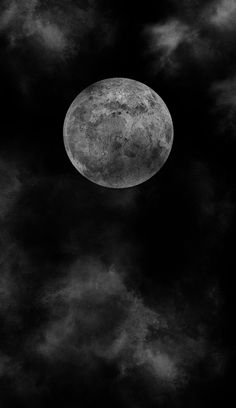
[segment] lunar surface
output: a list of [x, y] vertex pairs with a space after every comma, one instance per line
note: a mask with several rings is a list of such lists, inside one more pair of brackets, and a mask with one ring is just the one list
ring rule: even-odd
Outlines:
[[83, 90], [75, 99], [67, 112], [64, 124], [64, 142], [67, 153], [72, 163], [81, 174], [91, 181], [105, 187], [116, 188], [125, 188], [134, 186], [144, 182], [158, 172], [168, 158], [173, 142], [173, 125], [171, 116], [163, 100], [149, 87], [137, 81], [123, 78], [112, 78], [97, 82]]

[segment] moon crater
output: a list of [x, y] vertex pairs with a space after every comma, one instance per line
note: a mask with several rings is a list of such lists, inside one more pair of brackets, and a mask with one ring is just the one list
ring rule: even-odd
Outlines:
[[64, 142], [67, 153], [72, 163], [81, 174], [91, 181], [103, 186], [113, 188], [123, 188], [135, 186], [147, 180], [160, 170], [167, 159], [173, 143], [173, 125], [170, 113], [163, 100], [149, 87], [137, 81], [123, 78], [112, 78], [97, 82], [84, 90], [75, 98], [66, 115], [64, 126]]

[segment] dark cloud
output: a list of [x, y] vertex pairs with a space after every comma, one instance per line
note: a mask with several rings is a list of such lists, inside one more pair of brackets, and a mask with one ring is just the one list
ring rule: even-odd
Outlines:
[[158, 23], [154, 25], [150, 26], [145, 29], [144, 33], [149, 43], [149, 53], [154, 57], [153, 68], [152, 67], [153, 73], [158, 73], [158, 71], [166, 69], [164, 70], [172, 75], [181, 74], [184, 65], [190, 61], [192, 61], [201, 66], [203, 61], [207, 61], [210, 62], [216, 58], [218, 53], [218, 49], [214, 45], [213, 39], [202, 33], [198, 26], [190, 25], [177, 19], [173, 19], [162, 23]]
[[196, 37], [197, 33], [192, 32], [189, 26], [177, 20], [172, 19], [162, 24], [158, 24], [147, 27], [146, 31], [146, 35], [150, 38], [150, 52], [154, 54], [159, 52], [160, 56], [156, 63], [157, 67], [159, 64], [159, 70], [167, 66], [174, 72], [179, 69], [179, 62], [177, 57], [176, 59], [176, 53], [180, 45], [184, 43], [186, 44], [190, 44], [194, 41], [194, 37]]
[[54, 13], [50, 14], [45, 11], [44, 14], [39, 8], [39, 1], [33, 1], [31, 2], [26, 0], [20, 2], [10, 1], [5, 3], [5, 7], [3, 7], [1, 19], [0, 23], [1, 31], [6, 33], [7, 38], [9, 42], [10, 47], [22, 47], [22, 41], [26, 40], [33, 41], [35, 46], [42, 47], [42, 51], [47, 49], [58, 54], [59, 59], [65, 57], [65, 51], [69, 47], [66, 34], [63, 29], [63, 27], [59, 27]]
[[233, 199], [227, 188], [222, 188], [221, 183], [218, 183], [205, 164], [199, 161], [194, 161], [192, 169], [192, 180], [194, 184], [194, 193], [196, 196], [196, 202], [198, 202], [198, 217], [199, 221], [202, 225], [210, 223], [215, 226], [215, 229], [210, 231], [212, 235], [217, 241], [220, 237], [220, 235], [224, 236], [230, 226], [234, 211]]
[[188, 2], [184, 2], [180, 6], [176, 5], [176, 10], [171, 17], [151, 25], [147, 25], [144, 30], [144, 35], [147, 40], [148, 46], [147, 54], [150, 53], [154, 59], [153, 66], [153, 73], [163, 70], [175, 75], [181, 74], [190, 61], [205, 70], [208, 63], [208, 70], [212, 70], [212, 63], [220, 63], [224, 53], [230, 54], [233, 49], [233, 39], [230, 30], [235, 29], [234, 20], [234, 13], [236, 9], [234, 0], [226, 0], [207, 4]]
[[56, 73], [56, 77], [69, 81], [73, 73], [74, 65], [79, 57], [80, 62], [76, 69], [78, 81], [83, 80], [85, 76], [85, 72], [89, 72], [87, 67], [96, 56], [105, 49], [110, 47], [114, 40], [116, 25], [108, 10], [104, 10], [101, 4], [92, 0], [87, 2], [82, 0], [78, 2], [71, 0], [66, 2], [62, 0], [55, 1], [51, 0], [46, 2], [38, 0], [33, 1], [25, 0], [18, 1], [12, 0], [6, 0], [0, 4], [0, 37], [2, 45], [1, 52], [3, 75], [11, 79], [7, 89], [14, 87], [14, 98], [16, 93], [26, 101], [31, 102], [31, 98], [40, 82]]
[[220, 29], [229, 30], [235, 30], [236, 28], [235, 20], [236, 16], [236, 4], [235, 0], [221, 0], [213, 2], [209, 7], [208, 12], [207, 14], [207, 8], [206, 10], [206, 17], [209, 18], [209, 23]]
[[15, 244], [12, 241], [9, 235], [8, 229], [9, 223], [9, 217], [16, 204], [19, 195], [21, 191], [22, 185], [19, 179], [19, 172], [15, 165], [5, 160], [1, 160], [0, 163], [0, 227], [1, 225], [0, 244], [1, 253], [0, 260], [1, 269], [0, 280], [0, 313], [9, 313], [10, 309], [14, 308], [15, 302], [16, 283], [11, 278], [12, 268], [17, 258], [17, 252]]
[[0, 196], [0, 216], [1, 218], [6, 215], [6, 213], [10, 211], [12, 205], [14, 205], [16, 199], [21, 189], [21, 183], [19, 179], [19, 172], [15, 164], [9, 163], [4, 160], [0, 160], [0, 191], [1, 189]]
[[63, 1], [56, 2], [50, 1], [46, 3], [39, 0], [30, 1], [28, 0], [23, 0], [19, 2], [12, 0], [4, 2], [2, 6], [2, 13], [0, 21], [0, 30], [6, 34], [10, 47], [23, 47], [22, 41], [27, 41], [40, 52], [46, 51], [49, 59], [54, 57], [62, 59], [72, 56], [80, 51], [81, 47], [83, 48], [83, 41], [86, 41], [85, 37], [99, 27], [99, 37], [104, 44], [108, 43], [112, 29], [109, 19], [101, 15], [95, 1], [90, 1], [86, 3], [82, 1], [76, 4], [72, 1], [67, 2], [67, 7]]
[[[0, 360], [1, 374], [0, 378], [8, 378], [9, 383], [14, 385], [14, 394], [21, 398], [40, 395], [40, 399], [48, 397], [48, 392], [53, 392], [55, 375], [59, 382], [64, 381], [63, 392], [68, 392], [66, 384], [66, 373], [69, 368], [71, 384], [77, 382], [81, 385], [81, 369], [89, 387], [93, 377], [102, 375], [102, 381], [95, 392], [99, 395], [104, 387], [104, 367], [116, 367], [114, 381], [119, 384], [119, 394], [121, 395], [127, 381], [135, 375], [143, 379], [143, 383], [147, 382], [155, 385], [150, 397], [154, 400], [163, 399], [163, 392], [169, 394], [180, 392], [192, 381], [199, 376], [198, 371], [199, 364], [203, 364], [206, 378], [213, 378], [223, 373], [224, 353], [207, 339], [211, 328], [203, 323], [196, 327], [196, 322], [199, 318], [194, 310], [187, 305], [188, 313], [182, 312], [166, 298], [166, 303], [154, 308], [147, 306], [141, 296], [126, 284], [126, 271], [118, 271], [112, 266], [107, 269], [99, 260], [89, 258], [78, 261], [67, 270], [60, 279], [50, 279], [34, 302], [31, 307], [37, 303], [37, 314], [41, 309], [46, 312], [43, 320], [39, 321], [37, 327], [26, 332], [20, 349], [2, 354]], [[80, 388], [77, 390], [70, 386], [71, 398], [79, 398]], [[143, 392], [149, 396], [149, 389], [144, 386]], [[210, 299], [211, 308], [215, 309], [215, 305]], [[45, 375], [39, 380], [42, 371]], [[21, 314], [27, 311], [23, 308]], [[11, 319], [8, 315], [5, 320]], [[64, 367], [62, 372], [59, 366]], [[61, 390], [56, 386], [57, 392]], [[70, 401], [68, 394], [66, 398]]]
[[[4, 227], [5, 234], [2, 249], [0, 280], [0, 316], [2, 323], [0, 366], [0, 381], [3, 385], [3, 396], [11, 394], [13, 399], [27, 404], [31, 398], [38, 398], [38, 405], [53, 398], [67, 398], [68, 406], [72, 406], [73, 399], [85, 401], [81, 394], [88, 394], [95, 378], [100, 378], [94, 391], [97, 398], [101, 398], [105, 387], [116, 387], [116, 398], [121, 401], [129, 382], [133, 394], [137, 392], [136, 380], [142, 382], [144, 395], [152, 401], [162, 402], [173, 395], [181, 395], [191, 382], [200, 381], [199, 366], [201, 366], [207, 382], [224, 373], [225, 352], [218, 344], [218, 337], [211, 341], [211, 333], [217, 323], [220, 303], [217, 283], [210, 281], [200, 287], [202, 301], [196, 308], [180, 287], [166, 295], [160, 281], [152, 283], [153, 302], [138, 289], [134, 276], [135, 262], [130, 269], [132, 240], [127, 240], [128, 246], [121, 238], [125, 223], [120, 220], [130, 218], [140, 199], [140, 193], [111, 191], [111, 194], [105, 194], [104, 190], [97, 189], [94, 199], [102, 198], [102, 207], [120, 217], [118, 235], [114, 222], [107, 224], [103, 220], [95, 240], [104, 240], [97, 253], [95, 244], [83, 249], [83, 243], [76, 235], [85, 236], [85, 230], [89, 228], [88, 217], [74, 223], [78, 209], [82, 212], [95, 205], [87, 199], [92, 196], [84, 191], [77, 194], [69, 177], [64, 183], [56, 178], [46, 182], [34, 176], [22, 177], [6, 163], [3, 170], [10, 176], [4, 181], [5, 189], [13, 193], [8, 199], [8, 212], [15, 215]], [[196, 182], [201, 179], [197, 195], [201, 197], [200, 219], [212, 217], [216, 220], [215, 201], [211, 179], [207, 176], [205, 166], [194, 166], [198, 174]], [[54, 225], [59, 219], [58, 215], [61, 211], [67, 213], [70, 206], [71, 217], [60, 223], [61, 236], [50, 236], [52, 246], [48, 248], [46, 224]], [[74, 208], [62, 198], [67, 188], [74, 193]], [[73, 251], [68, 241], [72, 223], [74, 224]], [[104, 247], [109, 254], [105, 262], [101, 260]], [[42, 199], [45, 195], [47, 203], [47, 215]], [[53, 247], [57, 254], [56, 259], [50, 254]], [[210, 319], [202, 318], [207, 309]], [[156, 300], [156, 293], [162, 293], [162, 297]], [[110, 376], [109, 369], [113, 373], [108, 383], [106, 378]], [[112, 246], [118, 252], [118, 256], [111, 250]], [[40, 249], [37, 239], [39, 234]], [[32, 205], [28, 206], [29, 199]]]
[[236, 80], [235, 76], [230, 78], [226, 79], [213, 83], [210, 90], [211, 92], [212, 100], [214, 104], [212, 111], [218, 115], [220, 115], [219, 128], [224, 133], [230, 130], [231, 135], [234, 137], [236, 122], [235, 118], [236, 106]]

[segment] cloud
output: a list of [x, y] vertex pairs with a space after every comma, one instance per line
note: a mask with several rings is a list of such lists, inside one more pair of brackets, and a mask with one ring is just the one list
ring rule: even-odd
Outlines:
[[38, 35], [41, 41], [43, 42], [44, 46], [48, 48], [57, 52], [63, 52], [67, 47], [68, 49], [68, 39], [66, 38], [66, 34], [59, 27], [59, 26], [54, 23], [41, 19], [37, 19], [33, 22], [34, 26], [34, 27], [30, 26], [28, 27], [29, 31], [29, 35]]
[[[204, 70], [211, 69], [213, 63], [219, 62], [223, 56], [230, 55], [234, 49], [234, 38], [230, 35], [229, 31], [236, 28], [236, 0], [222, 0], [213, 2], [209, 5], [199, 4], [190, 6], [189, 1], [175, 7], [179, 8], [179, 13], [170, 17], [165, 21], [150, 25], [147, 25], [144, 29], [144, 35], [148, 43], [146, 56], [148, 54], [154, 57], [153, 66], [155, 72], [165, 69], [168, 74], [180, 74], [182, 68], [190, 63], [193, 63]], [[181, 14], [181, 19], [177, 16]]]
[[40, 347], [41, 351], [56, 358], [61, 354], [62, 358], [69, 350], [73, 350], [81, 356], [86, 355], [101, 357], [107, 360], [113, 360], [119, 357], [125, 367], [129, 362], [129, 354], [132, 361], [134, 352], [144, 343], [148, 330], [149, 325], [158, 325], [158, 318], [156, 314], [144, 306], [141, 300], [126, 288], [121, 277], [113, 268], [106, 270], [100, 262], [90, 261], [84, 263], [79, 261], [73, 268], [69, 277], [62, 281], [58, 290], [47, 293], [43, 301], [49, 306], [54, 319], [46, 330], [45, 341]]
[[[1, 334], [2, 344], [4, 344], [5, 335], [9, 327], [17, 328], [20, 320], [18, 311], [20, 288], [19, 276], [22, 270], [27, 270], [25, 256], [22, 250], [21, 251], [11, 234], [11, 230], [14, 218], [14, 211], [23, 188], [20, 178], [20, 172], [16, 165], [1, 158], [0, 161], [0, 318], [4, 327]], [[0, 367], [1, 365], [1, 344], [0, 346]]]
[[5, 374], [7, 370], [7, 366], [9, 362], [9, 357], [0, 352], [0, 378]]
[[189, 26], [177, 20], [171, 20], [164, 23], [160, 24], [153, 25], [146, 28], [145, 35], [149, 38], [150, 42], [150, 46], [149, 51], [153, 54], [160, 53], [160, 57], [159, 62], [161, 68], [167, 65], [170, 67], [172, 65], [172, 70], [178, 68], [178, 61], [176, 57], [176, 52], [183, 43], [189, 44], [193, 35]]
[[68, 41], [63, 27], [58, 25], [53, 16], [38, 9], [39, 2], [35, 1], [29, 2], [28, 0], [24, 0], [19, 2], [13, 0], [7, 3], [6, 3], [1, 16], [0, 23], [0, 30], [6, 33], [10, 46], [14, 48], [21, 45], [23, 40], [33, 40], [37, 46], [37, 41], [43, 48], [51, 50], [63, 56], [63, 52], [68, 46]]
[[203, 61], [207, 60], [210, 61], [215, 58], [215, 49], [212, 43], [212, 40], [202, 33], [200, 25], [181, 21], [177, 19], [170, 19], [165, 22], [146, 27], [144, 34], [148, 42], [148, 53], [155, 57], [154, 58], [153, 67], [157, 73], [160, 69], [165, 69], [168, 73], [173, 74], [180, 73], [184, 64], [193, 61], [196, 63], [201, 65]]
[[85, 81], [89, 71], [87, 67], [93, 65], [94, 59], [99, 52], [113, 43], [116, 29], [116, 25], [108, 9], [104, 12], [103, 3], [92, 0], [67, 0], [50, 0], [46, 1], [40, 0], [5, 0], [0, 3], [0, 35], [2, 39], [1, 58], [4, 67], [2, 72], [7, 72], [6, 81], [10, 82], [16, 92], [31, 106], [33, 94], [37, 89], [39, 79], [46, 74], [46, 76], [54, 75], [56, 69], [57, 78], [65, 80], [71, 77], [71, 71], [78, 55], [80, 58], [76, 65], [76, 78]]
[[22, 184], [19, 179], [19, 172], [16, 167], [16, 166], [9, 163], [5, 161], [0, 159], [0, 217], [5, 216], [10, 210], [15, 203], [15, 201], [21, 189]]
[[223, 28], [227, 30], [232, 28], [236, 28], [236, 1], [234, 0], [222, 0], [217, 2], [212, 6], [211, 7], [211, 11], [209, 17], [210, 22], [218, 28]]
[[168, 55], [175, 51], [178, 46], [183, 42], [189, 42], [189, 37], [190, 31], [188, 25], [184, 24], [177, 20], [173, 20], [167, 22], [163, 24], [155, 25], [151, 28], [152, 34], [156, 40], [157, 45], [165, 50]]
[[[217, 316], [217, 294], [212, 285], [200, 296], [203, 307], [198, 301], [197, 308], [179, 290], [168, 296], [152, 282], [152, 300], [137, 289], [134, 282], [139, 271], [131, 271], [127, 261], [130, 255], [123, 261], [120, 248], [124, 243], [120, 236], [111, 239], [110, 231], [113, 227], [110, 222], [104, 226], [104, 222], [97, 227], [99, 231], [97, 239], [101, 241], [101, 235], [108, 230], [110, 235], [102, 240], [108, 252], [111, 240], [116, 254], [115, 264], [103, 263], [100, 248], [97, 256], [90, 252], [95, 252], [93, 243], [82, 257], [81, 252], [81, 235], [84, 240], [84, 230], [94, 231], [94, 225], [88, 226], [87, 217], [82, 216], [84, 224], [76, 224], [78, 209], [82, 215], [94, 207], [94, 202], [103, 203], [96, 206], [100, 218], [99, 205], [104, 206], [106, 212], [119, 210], [119, 218], [124, 211], [127, 218], [136, 205], [136, 194], [124, 194], [127, 210], [123, 208], [122, 195], [112, 194], [99, 200], [104, 194], [99, 190], [90, 201], [86, 192], [77, 191], [67, 178], [58, 180], [53, 177], [49, 180], [34, 179], [28, 187], [31, 194], [20, 180], [19, 173], [8, 163], [4, 168], [8, 176], [2, 184], [2, 191], [12, 191], [12, 200], [4, 208], [4, 214], [14, 214], [11, 219], [11, 231], [17, 232], [13, 225], [19, 217], [22, 225], [18, 233], [19, 241], [14, 242], [14, 233], [10, 235], [5, 226], [0, 261], [0, 314], [3, 324], [3, 330], [1, 335], [0, 374], [13, 389], [17, 399], [36, 397], [46, 402], [52, 388], [56, 394], [70, 396], [72, 400], [79, 401], [79, 392], [86, 392], [86, 385], [91, 391], [95, 377], [97, 394], [110, 385], [116, 387], [118, 396], [124, 394], [126, 385], [140, 379], [143, 393], [149, 397], [163, 401], [163, 394], [174, 396], [191, 382], [199, 381], [199, 366], [203, 366], [206, 379], [220, 374], [224, 355], [210, 339], [212, 322], [205, 322], [203, 315]], [[203, 215], [215, 218], [214, 193], [209, 180], [210, 187], [201, 184], [196, 193]], [[63, 251], [72, 225], [76, 236], [72, 255]], [[196, 180], [207, 178], [206, 168], [197, 171]], [[49, 257], [46, 251], [52, 252], [51, 241], [57, 257]], [[49, 239], [45, 230], [47, 225], [51, 225]], [[68, 205], [66, 191], [70, 192], [72, 198]], [[59, 223], [59, 229], [52, 234], [53, 226]], [[66, 212], [65, 226], [60, 218]], [[76, 384], [75, 390], [68, 385], [68, 376], [70, 384]], [[130, 385], [135, 394], [137, 385]], [[58, 251], [56, 241], [60, 232]], [[44, 210], [47, 202], [47, 217]]]
[[66, 59], [78, 53], [83, 47], [83, 41], [87, 34], [93, 32], [99, 28], [99, 31], [95, 37], [98, 44], [100, 43], [108, 44], [110, 36], [108, 32], [112, 33], [112, 29], [107, 18], [102, 15], [94, 1], [90, 1], [85, 7], [82, 1], [76, 3], [69, 0], [65, 9], [63, 2], [59, 1], [55, 3], [51, 2], [44, 3], [39, 0], [30, 1], [26, 0], [17, 1], [15, 0], [10, 0], [4, 2], [0, 19], [0, 31], [5, 34], [11, 48], [21, 47], [25, 44], [41, 51], [48, 52], [47, 56], [51, 58], [56, 57], [62, 59]]
[[158, 386], [173, 389], [177, 389], [186, 385], [191, 377], [191, 372], [199, 361], [214, 361], [212, 346], [201, 332], [192, 336], [187, 334], [183, 324], [166, 305], [164, 314], [146, 306], [143, 300], [135, 291], [125, 285], [125, 276], [112, 267], [108, 270], [99, 262], [89, 260], [76, 262], [68, 276], [60, 281], [45, 292], [42, 301], [49, 313], [49, 321], [36, 336], [37, 351], [43, 358], [52, 362], [72, 362], [87, 372], [97, 370], [99, 361], [103, 360], [108, 363], [117, 365], [121, 377], [127, 377], [136, 369], [144, 376], [151, 376]]
[[210, 89], [210, 92], [214, 101], [214, 111], [221, 116], [220, 124], [220, 130], [224, 132], [227, 129], [231, 129], [235, 132], [236, 121], [235, 117], [236, 109], [236, 77], [232, 77], [213, 83]]
[[213, 84], [211, 90], [217, 98], [216, 101], [216, 105], [220, 108], [228, 108], [230, 112], [235, 112], [236, 108], [236, 77], [232, 77], [221, 81], [219, 81]]
[[206, 164], [200, 161], [196, 160], [192, 162], [192, 172], [191, 177], [194, 184], [195, 194], [199, 201], [198, 212], [198, 218], [204, 222], [205, 220], [210, 218], [213, 219], [219, 230], [221, 222], [218, 217], [225, 212], [223, 210], [225, 207], [225, 211], [229, 210], [228, 217], [229, 215], [229, 224], [231, 220], [231, 214], [230, 207], [232, 210], [232, 203], [228, 194], [227, 191], [222, 192], [222, 197], [217, 190], [221, 190], [222, 188], [212, 175]]

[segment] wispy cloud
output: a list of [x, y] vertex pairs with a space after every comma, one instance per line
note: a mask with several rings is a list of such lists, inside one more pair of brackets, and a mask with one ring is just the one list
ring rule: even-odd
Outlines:
[[223, 0], [216, 1], [209, 5], [199, 5], [194, 15], [189, 8], [189, 2], [179, 6], [182, 11], [182, 19], [170, 16], [166, 21], [146, 26], [144, 30], [144, 35], [146, 36], [148, 44], [148, 53], [154, 57], [153, 66], [157, 73], [161, 69], [166, 69], [166, 72], [173, 74], [178, 74], [183, 66], [190, 61], [206, 69], [206, 62], [210, 63], [213, 61], [217, 62], [224, 54], [232, 51], [234, 46], [233, 38], [229, 35], [229, 31], [236, 28], [236, 0]]
[[207, 359], [214, 365], [213, 347], [201, 333], [190, 335], [186, 333], [182, 322], [176, 316], [177, 311], [166, 308], [166, 312], [157, 313], [158, 311], [146, 306], [142, 298], [125, 284], [125, 277], [113, 267], [108, 269], [99, 262], [91, 261], [79, 262], [73, 266], [69, 275], [52, 287], [47, 289], [42, 301], [49, 311], [49, 321], [40, 333], [41, 340], [37, 345], [38, 354], [52, 362], [73, 360], [74, 364], [81, 365], [91, 372], [97, 367], [97, 358], [118, 365], [121, 376], [128, 376], [133, 369], [140, 370], [143, 376], [151, 375], [158, 385], [158, 389], [162, 387], [174, 389], [184, 386], [191, 376], [191, 372], [199, 361]]
[[160, 57], [159, 62], [161, 67], [168, 65], [172, 70], [178, 68], [178, 60], [176, 57], [176, 53], [181, 45], [190, 43], [194, 35], [189, 26], [177, 20], [170, 20], [163, 23], [151, 25], [146, 28], [145, 34], [148, 38], [150, 42], [150, 46], [149, 50], [152, 54], [159, 53]]
[[236, 109], [236, 77], [232, 77], [215, 83], [212, 86], [212, 91], [216, 97], [216, 105], [220, 108], [228, 108], [230, 112], [235, 113]]
[[210, 91], [214, 105], [213, 112], [217, 113], [220, 119], [219, 122], [219, 126], [220, 130], [224, 132], [226, 129], [231, 135], [231, 130], [235, 136], [236, 122], [236, 77], [231, 77], [226, 79], [216, 82], [211, 86]]
[[161, 69], [166, 69], [168, 73], [175, 74], [183, 67], [184, 63], [190, 60], [194, 61], [199, 64], [206, 60], [211, 60], [215, 55], [215, 51], [210, 39], [203, 35], [199, 26], [178, 20], [179, 19], [170, 19], [163, 23], [160, 23], [149, 26], [144, 30], [145, 37], [147, 38], [149, 44], [148, 51], [154, 58], [153, 65], [157, 72]]
[[92, 360], [94, 356], [101, 357], [107, 360], [115, 360], [119, 357], [120, 365], [125, 369], [134, 363], [134, 356], [140, 347], [143, 347], [150, 326], [159, 326], [158, 315], [144, 306], [142, 300], [126, 288], [121, 277], [113, 268], [106, 270], [100, 262], [90, 260], [84, 263], [79, 262], [74, 266], [70, 275], [60, 283], [58, 290], [47, 291], [44, 302], [50, 309], [52, 313], [52, 319], [45, 331], [45, 340], [40, 346], [40, 351], [52, 358], [65, 358], [68, 351], [72, 350], [83, 359], [83, 355]]
[[1, 6], [0, 31], [5, 34], [11, 47], [23, 46], [22, 41], [26, 41], [35, 47], [41, 48], [46, 51], [50, 51], [50, 56], [56, 56], [60, 58], [66, 58], [77, 53], [81, 47], [81, 42], [85, 35], [99, 27], [101, 27], [97, 33], [97, 38], [106, 43], [110, 40], [109, 32], [113, 29], [109, 26], [108, 21], [99, 11], [95, 2], [91, 1], [83, 8], [79, 1], [78, 3], [69, 0], [66, 9], [61, 2], [48, 4], [44, 5], [38, 0], [31, 1], [27, 0], [15, 1], [17, 0], [8, 0]]
[[177, 20], [173, 20], [167, 22], [163, 24], [158, 24], [153, 26], [149, 28], [153, 36], [154, 44], [155, 47], [155, 39], [156, 41], [156, 45], [161, 48], [165, 50], [168, 55], [175, 51], [182, 42], [186, 42], [191, 41], [189, 37], [191, 34], [190, 28], [185, 24]]
[[19, 177], [19, 173], [15, 165], [12, 164], [0, 159], [0, 218], [4, 217], [11, 209], [14, 204], [17, 197], [20, 191], [22, 186]]
[[236, 1], [234, 0], [220, 0], [211, 6], [209, 16], [209, 21], [213, 24], [219, 28], [230, 29], [233, 27], [236, 28]]
[[[18, 279], [17, 273], [15, 271], [16, 267], [20, 269], [20, 265], [23, 267], [25, 260], [24, 254], [19, 249], [16, 243], [9, 232], [12, 217], [19, 197], [22, 191], [22, 183], [20, 180], [20, 172], [14, 162], [14, 164], [1, 158], [0, 161], [0, 318], [7, 322], [6, 327], [10, 321], [16, 326], [19, 318], [18, 311], [18, 302], [19, 288], [17, 283]], [[1, 345], [0, 347], [0, 372], [1, 370]], [[2, 331], [2, 339], [4, 335]]]
[[68, 40], [63, 26], [58, 25], [54, 16], [44, 12], [38, 9], [38, 1], [34, 1], [30, 2], [26, 0], [19, 2], [13, 0], [7, 3], [6, 3], [1, 16], [0, 23], [0, 31], [5, 32], [11, 47], [15, 47], [19, 46], [22, 40], [33, 40], [40, 43], [45, 48], [53, 51], [62, 53], [68, 45]]

